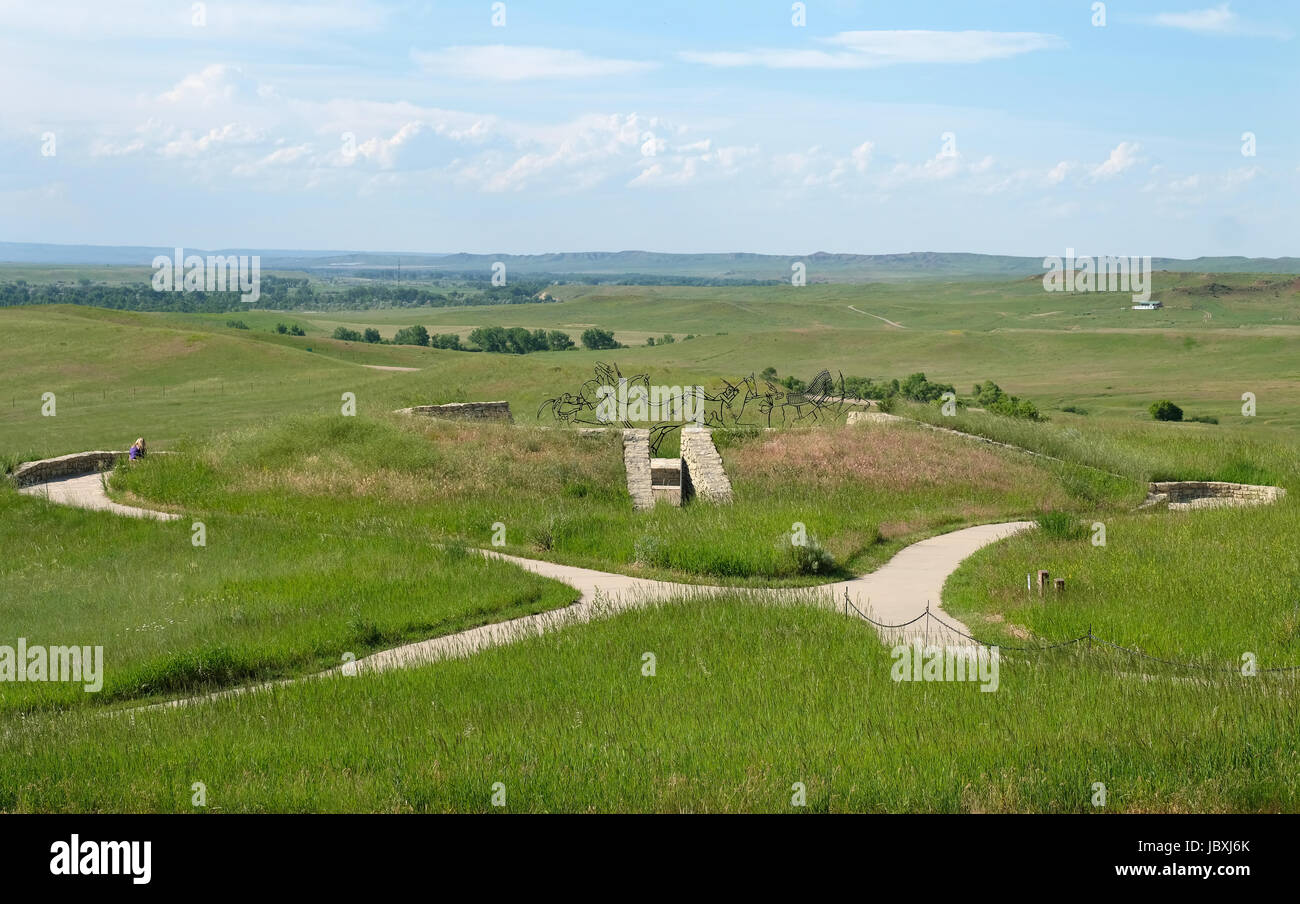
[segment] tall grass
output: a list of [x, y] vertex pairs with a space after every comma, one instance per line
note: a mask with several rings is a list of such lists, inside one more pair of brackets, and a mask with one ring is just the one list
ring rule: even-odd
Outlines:
[[[807, 583], [877, 566], [907, 542], [953, 527], [1068, 507], [1090, 508], [1114, 496], [1105, 488], [1088, 501], [1066, 492], [1049, 463], [906, 426], [865, 429], [830, 427], [819, 430], [729, 437], [724, 453], [736, 500], [724, 507], [696, 501], [680, 508], [660, 505], [650, 512], [635, 512], [627, 495], [619, 436], [580, 437], [573, 432], [394, 418], [325, 416], [299, 417], [230, 433], [115, 476], [114, 487], [150, 502], [205, 511], [310, 523], [332, 531], [434, 537], [487, 547], [504, 524], [506, 550], [582, 566], [678, 580]], [[816, 569], [790, 549], [790, 538], [801, 530], [818, 538], [828, 555]]]
[[207, 546], [193, 546], [190, 520], [161, 523], [60, 507], [0, 488], [0, 644], [14, 646], [20, 636], [33, 645], [87, 645], [104, 647], [105, 684], [99, 694], [83, 693], [81, 684], [0, 682], [0, 710], [94, 705], [110, 701], [184, 693], [300, 673], [338, 664], [345, 652], [354, 655], [572, 603], [574, 590], [502, 563], [434, 547], [421, 537], [339, 536], [305, 525], [223, 515], [205, 516]]
[[[494, 786], [505, 785], [506, 811], [823, 812], [1092, 812], [1093, 782], [1107, 784], [1107, 812], [1300, 810], [1299, 756], [1294, 746], [1300, 715], [1289, 692], [1277, 681], [1194, 684], [1141, 679], [1069, 657], [1048, 663], [1004, 662], [995, 694], [970, 683], [897, 683], [890, 679], [891, 657], [871, 627], [823, 609], [766, 606], [737, 598], [631, 612], [477, 655], [406, 672], [322, 680], [175, 710], [119, 715], [0, 718], [0, 811], [191, 811], [192, 782], [205, 782], [209, 811], [492, 812]], [[794, 783], [807, 786], [807, 808], [791, 807]], [[655, 655], [655, 676], [642, 675], [645, 653]]]
[[[1224, 668], [1240, 668], [1243, 654], [1254, 653], [1261, 667], [1300, 665], [1300, 555], [1295, 548], [1295, 537], [1300, 536], [1300, 508], [1289, 498], [1277, 504], [1260, 507], [1132, 514], [1104, 518], [1105, 546], [1093, 545], [1094, 530], [1067, 529], [1028, 532], [983, 550], [964, 563], [947, 582], [943, 604], [990, 639], [1007, 638], [1008, 625], [1018, 625], [1043, 638], [1057, 640], [1078, 636], [1089, 628], [1106, 639], [1159, 656]], [[1041, 596], [1027, 591], [1025, 576], [1040, 569], [1066, 580], [1066, 593]]]

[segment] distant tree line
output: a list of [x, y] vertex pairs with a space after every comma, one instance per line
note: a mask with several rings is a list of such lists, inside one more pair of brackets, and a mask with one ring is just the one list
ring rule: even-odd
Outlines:
[[[261, 296], [254, 307], [272, 310], [353, 310], [402, 307], [441, 307], [536, 303], [542, 301], [535, 297], [548, 283], [522, 282], [503, 287], [487, 285], [437, 291], [406, 285], [381, 284], [351, 287], [338, 291], [322, 291], [306, 277], [289, 277], [267, 274], [260, 277]], [[228, 313], [252, 308], [238, 292], [158, 292], [148, 283], [120, 286], [89, 284], [84, 278], [77, 285], [29, 284], [23, 279], [0, 284], [0, 307], [46, 304], [70, 304], [146, 312], [202, 313]]]
[[[458, 334], [430, 334], [426, 327], [417, 325], [398, 330], [392, 340], [382, 340], [377, 329], [369, 328], [363, 332], [342, 326], [335, 328], [332, 338], [343, 341], [422, 346], [456, 351], [516, 354], [550, 351], [566, 351], [577, 347], [572, 338], [563, 331], [538, 329], [530, 330], [520, 327], [487, 326], [475, 328], [469, 335], [470, 345], [463, 345]], [[616, 341], [612, 332], [590, 327], [581, 334], [581, 342], [584, 348], [595, 350], [613, 349], [627, 347]]]
[[[891, 411], [900, 400], [929, 404], [939, 402], [946, 392], [957, 396], [954, 385], [929, 380], [924, 372], [916, 372], [903, 379], [877, 380], [863, 377], [843, 377], [845, 397], [876, 401], [882, 411]], [[1046, 420], [1032, 402], [1007, 393], [991, 380], [976, 384], [969, 399], [955, 399], [960, 407], [976, 406], [996, 414], [1035, 421]], [[807, 388], [805, 382], [794, 376], [779, 378], [775, 367], [768, 367], [761, 374], [762, 378], [779, 385], [791, 392], [804, 392]]]
[[[585, 273], [530, 273], [527, 277], [516, 281], [517, 277], [510, 277], [511, 288], [517, 284], [533, 295], [552, 285], [662, 285], [708, 287], [789, 285], [789, 279], [762, 279], [686, 276], [667, 274], [625, 273], [603, 274]], [[481, 270], [465, 271], [438, 270], [421, 268], [401, 271], [401, 284], [418, 282], [461, 285], [486, 291], [495, 288]], [[347, 277], [390, 281], [394, 280], [397, 271], [392, 268], [360, 268], [347, 270]], [[338, 279], [338, 269], [321, 269], [307, 269], [312, 275], [325, 280]]]

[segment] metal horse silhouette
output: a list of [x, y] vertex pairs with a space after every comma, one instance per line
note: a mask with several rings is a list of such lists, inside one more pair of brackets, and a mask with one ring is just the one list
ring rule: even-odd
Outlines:
[[[838, 386], [828, 370], [823, 369], [799, 392], [765, 380], [761, 391], [753, 373], [735, 382], [723, 379], [720, 386], [711, 390], [704, 387], [652, 387], [665, 392], [654, 394], [648, 374], [624, 377], [616, 364], [597, 363], [593, 378], [584, 381], [576, 392], [566, 392], [543, 403], [538, 410], [539, 418], [548, 408], [553, 418], [562, 424], [607, 427], [617, 424], [629, 428], [650, 422], [650, 451], [655, 455], [665, 436], [691, 422], [714, 428], [765, 427], [818, 423], [838, 415], [844, 406], [843, 378], [840, 374]], [[640, 387], [640, 398], [647, 401], [661, 397], [675, 397], [679, 404], [670, 417], [660, 410], [657, 417], [633, 417], [626, 399], [635, 395], [633, 387]], [[648, 415], [654, 409], [646, 405]]]

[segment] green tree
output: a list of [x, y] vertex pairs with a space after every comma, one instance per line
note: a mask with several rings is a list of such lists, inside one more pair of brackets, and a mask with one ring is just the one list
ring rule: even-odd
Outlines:
[[593, 327], [585, 330], [581, 335], [581, 341], [584, 347], [590, 350], [603, 350], [619, 348], [619, 343], [615, 340], [613, 332]]
[[497, 326], [477, 327], [470, 333], [469, 341], [485, 351], [500, 353], [508, 351], [508, 337], [504, 328]]
[[400, 329], [396, 334], [393, 341], [397, 345], [429, 346], [429, 334], [427, 330], [424, 326], [417, 325]]
[[1162, 421], [1180, 421], [1184, 418], [1182, 409], [1171, 401], [1167, 400], [1161, 400], [1152, 404], [1149, 409], [1152, 416], [1155, 420]]

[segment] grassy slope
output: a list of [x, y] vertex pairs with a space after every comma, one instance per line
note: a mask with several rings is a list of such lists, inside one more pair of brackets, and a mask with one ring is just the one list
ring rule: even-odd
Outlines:
[[[1296, 707], [1268, 684], [1236, 682], [1189, 689], [1169, 681], [1141, 682], [1068, 658], [1042, 665], [1004, 664], [997, 693], [982, 693], [975, 684], [893, 683], [890, 658], [871, 628], [822, 609], [760, 609], [750, 602], [722, 602], [639, 611], [423, 669], [361, 678], [339, 678], [178, 710], [114, 717], [71, 715], [49, 720], [0, 721], [0, 811], [191, 811], [191, 783], [204, 781], [210, 811], [492, 811], [493, 785], [503, 782], [509, 811], [789, 811], [793, 783], [806, 783], [808, 811], [1091, 811], [1092, 783], [1106, 782], [1109, 811], [1250, 811], [1299, 809]], [[645, 651], [656, 654], [656, 676], [640, 674]]]
[[0, 488], [0, 644], [15, 646], [19, 636], [39, 645], [103, 645], [106, 682], [100, 694], [84, 694], [78, 684], [0, 683], [0, 711], [49, 706], [88, 706], [120, 699], [195, 692], [337, 665], [345, 652], [354, 655], [568, 604], [576, 597], [573, 589], [466, 553], [434, 551], [425, 539], [325, 533], [315, 524], [204, 515], [208, 546], [193, 546], [190, 519], [163, 524], [59, 507]]
[[[735, 437], [724, 453], [737, 498], [727, 507], [700, 503], [635, 513], [627, 495], [618, 435], [582, 439], [567, 431], [540, 431], [393, 417], [374, 419], [327, 415], [296, 418], [236, 433], [119, 476], [117, 485], [146, 499], [187, 509], [318, 524], [329, 530], [376, 530], [403, 536], [439, 536], [482, 547], [493, 541], [493, 524], [505, 524], [508, 551], [601, 569], [683, 580], [749, 583], [807, 583], [877, 566], [907, 542], [960, 525], [1006, 519], [1050, 509], [1096, 509], [1091, 502], [1072, 497], [1048, 469], [1026, 456], [907, 426], [869, 430], [830, 426], [816, 432]], [[827, 547], [841, 568], [831, 573], [800, 573], [786, 543], [796, 521]], [[1112, 504], [1125, 498], [1121, 487], [1101, 501]]]
[[[1292, 498], [1265, 508], [1138, 514], [1105, 518], [1106, 546], [1093, 546], [1090, 533], [1077, 539], [1055, 538], [1036, 531], [976, 553], [951, 577], [945, 591], [945, 604], [991, 640], [1008, 638], [1007, 625], [1018, 625], [1043, 638], [1057, 640], [1078, 636], [1091, 627], [1098, 636], [1166, 658], [1230, 668], [1240, 667], [1243, 653], [1255, 653], [1261, 667], [1300, 666], [1300, 555], [1295, 550], [1295, 537], [1300, 535], [1300, 509]], [[1042, 599], [1026, 592], [1024, 575], [1043, 568], [1068, 581], [1065, 597]]]
[[[73, 452], [77, 443], [118, 443], [145, 432], [157, 441], [302, 410], [337, 410], [339, 395], [350, 390], [372, 412], [420, 402], [497, 398], [510, 400], [519, 421], [530, 422], [544, 401], [589, 379], [595, 361], [616, 361], [626, 373], [649, 372], [657, 384], [709, 384], [771, 366], [807, 378], [823, 366], [855, 375], [890, 378], [920, 369], [967, 392], [974, 381], [989, 379], [1046, 407], [1080, 404], [1095, 418], [1124, 423], [1144, 419], [1150, 401], [1172, 397], [1192, 413], [1219, 416], [1226, 430], [1293, 431], [1300, 426], [1300, 307], [1295, 283], [1282, 277], [1158, 275], [1156, 294], [1168, 304], [1163, 312], [1131, 312], [1117, 296], [1064, 296], [1045, 293], [1037, 282], [744, 288], [558, 287], [561, 303], [451, 309], [410, 309], [318, 314], [249, 311], [239, 314], [254, 330], [226, 329], [227, 315], [143, 315], [70, 308], [0, 310], [0, 343], [12, 405], [0, 404], [1, 454]], [[612, 328], [630, 342], [647, 335], [697, 333], [693, 341], [599, 353], [579, 351], [515, 357], [336, 342], [328, 338], [336, 323], [376, 324], [388, 335], [398, 327], [420, 322], [436, 332], [490, 323], [566, 329], [575, 335], [589, 324]], [[41, 418], [40, 397], [49, 390], [60, 395], [60, 419]], [[269, 331], [281, 320], [306, 326], [308, 337], [280, 337]], [[1258, 396], [1259, 417], [1240, 418], [1241, 394], [1248, 391]], [[358, 364], [419, 367], [420, 373], [375, 373]], [[903, 331], [849, 309], [850, 305], [905, 324]]]

